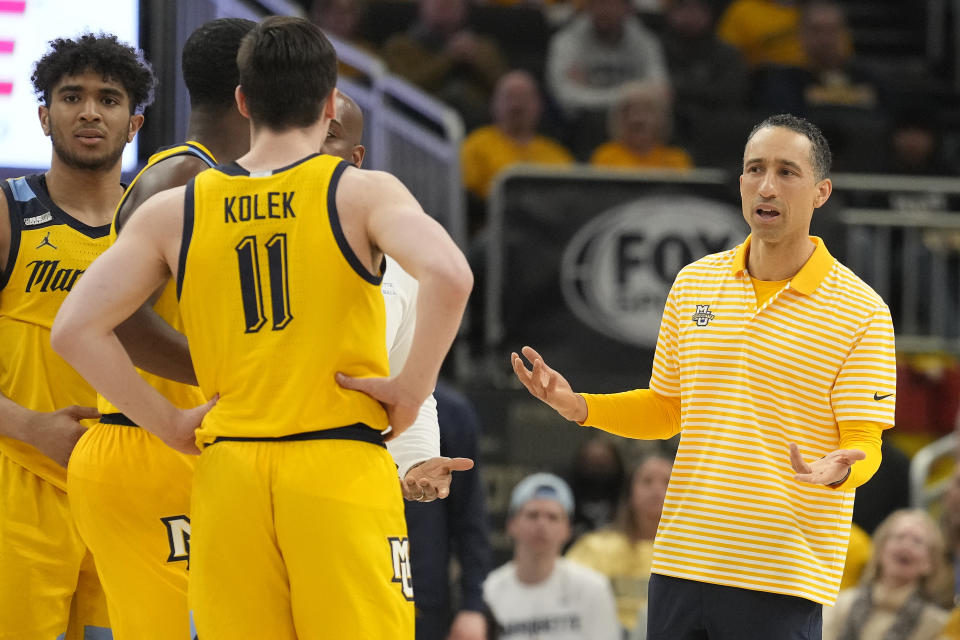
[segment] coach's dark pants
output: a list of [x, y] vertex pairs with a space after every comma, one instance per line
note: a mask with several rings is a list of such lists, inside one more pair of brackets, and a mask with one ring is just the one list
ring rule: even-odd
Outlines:
[[647, 640], [822, 640], [822, 605], [799, 597], [717, 585], [653, 574], [649, 580]]

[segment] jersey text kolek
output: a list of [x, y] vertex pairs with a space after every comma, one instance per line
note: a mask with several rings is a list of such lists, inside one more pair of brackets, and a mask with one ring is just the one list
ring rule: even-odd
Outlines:
[[[272, 191], [262, 194], [258, 194], [228, 197], [224, 198], [225, 223], [249, 222], [253, 220], [296, 218], [296, 216], [291, 204], [296, 191], [288, 191], [280, 192]], [[265, 196], [261, 201], [260, 195]]]

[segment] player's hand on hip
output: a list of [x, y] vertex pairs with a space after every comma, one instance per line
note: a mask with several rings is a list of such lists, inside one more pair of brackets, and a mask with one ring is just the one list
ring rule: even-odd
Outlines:
[[428, 502], [438, 499], [445, 499], [449, 494], [453, 471], [465, 471], [474, 467], [473, 459], [465, 458], [434, 457], [411, 467], [407, 472], [401, 484], [404, 498], [411, 501]]
[[71, 454], [77, 442], [86, 430], [79, 420], [100, 418], [100, 414], [95, 408], [74, 405], [52, 412], [31, 412], [27, 425], [26, 433], [30, 434], [30, 444], [52, 459], [61, 466], [66, 467]]
[[219, 393], [205, 403], [190, 409], [178, 410], [174, 427], [168, 432], [168, 436], [162, 438], [166, 444], [172, 448], [185, 454], [196, 455], [200, 453], [200, 449], [196, 446], [196, 431], [200, 426], [204, 417], [215, 405], [219, 399]]
[[387, 413], [390, 429], [384, 433], [384, 440], [390, 440], [406, 430], [417, 418], [422, 402], [413, 392], [403, 386], [398, 377], [353, 377], [338, 372], [335, 377], [338, 384], [344, 388], [359, 391], [368, 395], [381, 403]]
[[850, 468], [855, 462], [866, 458], [866, 454], [862, 451], [855, 449], [840, 449], [832, 451], [821, 458], [808, 463], [804, 460], [797, 444], [790, 443], [790, 457], [792, 468], [796, 473], [794, 480], [814, 484], [830, 485], [842, 482], [849, 474]]
[[558, 372], [547, 366], [540, 354], [531, 347], [525, 345], [521, 351], [524, 357], [533, 365], [529, 370], [520, 355], [515, 352], [511, 352], [511, 364], [518, 379], [531, 394], [553, 408], [565, 418], [577, 422], [583, 422], [587, 417], [587, 408], [584, 398], [573, 391], [566, 379]]

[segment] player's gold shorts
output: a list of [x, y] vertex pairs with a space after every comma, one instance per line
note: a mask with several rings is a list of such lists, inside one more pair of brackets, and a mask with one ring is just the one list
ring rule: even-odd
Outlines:
[[[73, 516], [81, 536], [95, 557], [109, 606], [109, 613], [115, 640], [186, 640], [190, 639], [190, 615], [187, 601], [188, 557], [190, 546], [190, 491], [196, 458], [175, 451], [145, 429], [128, 425], [98, 423], [82, 436], [71, 457], [68, 470], [68, 493]], [[101, 420], [118, 417], [114, 422], [126, 420], [121, 414], [109, 414]]]
[[0, 640], [66, 639], [71, 640], [105, 640], [111, 638], [105, 599], [99, 583], [93, 561], [73, 523], [66, 493], [0, 453]]
[[394, 462], [384, 446], [355, 440], [322, 439], [299, 441], [218, 441], [203, 450], [194, 476], [191, 551], [190, 600], [199, 637], [204, 640], [255, 638], [314, 640], [405, 640], [414, 638], [413, 594], [403, 504]]

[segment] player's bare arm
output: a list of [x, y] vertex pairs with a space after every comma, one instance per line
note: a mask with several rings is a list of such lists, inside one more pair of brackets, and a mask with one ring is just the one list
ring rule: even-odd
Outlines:
[[523, 355], [531, 364], [532, 368], [528, 369], [520, 355], [515, 352], [511, 352], [511, 364], [518, 379], [531, 394], [555, 410], [566, 419], [577, 422], [583, 422], [589, 416], [585, 399], [579, 394], [574, 392], [566, 379], [558, 372], [548, 366], [538, 352], [526, 345], [521, 351]]
[[[148, 372], [179, 382], [196, 385], [196, 379], [186, 337], [172, 327], [154, 311], [153, 305], [162, 291], [162, 286], [149, 300], [116, 328], [115, 333], [130, 356], [135, 365]], [[194, 157], [185, 156], [169, 159], [144, 173], [132, 187], [117, 214], [118, 223], [121, 230], [141, 204], [154, 194], [186, 184], [191, 178], [209, 167], [204, 161]]]
[[428, 216], [409, 192], [396, 178], [386, 173], [348, 169], [342, 176], [336, 195], [337, 206], [348, 242], [359, 256], [368, 256], [371, 263], [379, 253], [387, 253], [419, 282], [416, 328], [407, 362], [399, 374], [389, 379], [368, 378], [360, 380], [340, 377], [341, 384], [369, 393], [385, 405], [395, 434], [403, 430], [414, 420], [421, 404], [434, 388], [440, 366], [457, 333], [474, 279], [465, 257], [440, 224]]
[[[133, 313], [176, 269], [183, 223], [183, 187], [156, 194], [143, 205], [143, 211], [130, 222], [115, 244], [93, 263], [64, 301], [53, 325], [51, 338], [54, 349], [103, 395], [136, 423], [148, 429], [177, 450], [194, 453], [193, 432], [212, 402], [187, 411], [178, 410], [136, 373], [132, 362], [114, 333], [115, 327]], [[89, 300], [98, 300], [98, 305], [90, 305]]]

